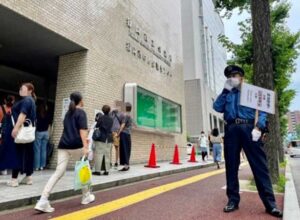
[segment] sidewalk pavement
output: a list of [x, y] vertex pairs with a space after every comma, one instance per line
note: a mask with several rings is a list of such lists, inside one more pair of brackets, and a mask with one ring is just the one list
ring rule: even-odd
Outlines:
[[293, 220], [300, 219], [300, 209], [298, 201], [296, 189], [294, 183], [293, 176], [289, 163], [289, 156], [286, 157], [287, 162], [285, 175], [286, 179], [285, 191], [284, 204], [284, 214], [283, 219], [286, 220]]
[[[187, 162], [187, 158], [181, 161], [182, 165], [173, 165], [168, 162], [159, 162], [158, 164], [161, 168], [145, 168], [143, 164], [131, 166], [129, 171], [125, 172], [121, 172], [113, 168], [110, 171], [110, 176], [93, 176], [93, 183], [92, 190], [95, 191], [109, 188], [145, 180], [181, 172], [197, 169], [214, 165], [213, 161], [210, 159], [206, 162], [191, 163]], [[29, 205], [35, 204], [36, 200], [39, 198], [46, 183], [54, 171], [55, 170], [46, 170], [42, 171], [38, 171], [33, 174], [33, 185], [21, 185], [18, 187], [14, 188], [6, 186], [7, 181], [10, 179], [10, 175], [0, 176], [0, 211], [17, 208]], [[50, 200], [56, 200], [80, 194], [82, 192], [73, 190], [74, 175], [74, 171], [70, 170], [62, 178], [55, 187], [51, 195]], [[200, 161], [200, 158], [196, 158]], [[20, 179], [24, 177], [19, 177]]]

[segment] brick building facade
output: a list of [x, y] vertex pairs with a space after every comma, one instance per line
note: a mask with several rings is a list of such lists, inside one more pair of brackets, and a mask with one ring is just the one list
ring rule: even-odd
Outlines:
[[[186, 131], [185, 117], [182, 48], [181, 17], [180, 0], [91, 0], [87, 1], [77, 0], [54, 0], [30, 1], [0, 0], [0, 9], [9, 15], [6, 20], [0, 21], [0, 28], [9, 35], [10, 31], [5, 22], [19, 22], [15, 25], [24, 25], [25, 29], [22, 33], [14, 33], [20, 41], [29, 34], [28, 40], [23, 42], [26, 48], [20, 47], [22, 51], [33, 59], [31, 68], [23, 68], [22, 60], [5, 60], [0, 48], [0, 60], [3, 65], [13, 69], [17, 69], [33, 75], [38, 74], [40, 78], [44, 80], [44, 85], [36, 93], [44, 95], [55, 103], [52, 140], [57, 147], [62, 130], [63, 99], [68, 98], [70, 93], [76, 90], [82, 92], [85, 104], [84, 108], [88, 115], [89, 125], [94, 120], [95, 109], [101, 109], [102, 105], [107, 104], [112, 105], [115, 101], [124, 99], [124, 83], [135, 83], [139, 86], [179, 105], [181, 110], [181, 132], [170, 132], [157, 129], [141, 127], [134, 129], [132, 137], [133, 141], [132, 163], [145, 163], [148, 159], [151, 143], [156, 143], [158, 160], [171, 160], [174, 144], [179, 144], [182, 157], [185, 153]], [[51, 54], [53, 59], [57, 60], [57, 69], [45, 77], [41, 71], [34, 72], [34, 67], [39, 67], [35, 57], [34, 46], [37, 52], [39, 48], [44, 48], [43, 52]], [[46, 36], [31, 43], [30, 39], [36, 39], [38, 31], [43, 32]], [[30, 34], [25, 30], [35, 25]], [[5, 48], [8, 37], [1, 44]], [[42, 53], [36, 56], [42, 58], [44, 54]], [[5, 71], [0, 74], [5, 77]], [[54, 53], [54, 49], [61, 52]], [[43, 92], [46, 87], [49, 91]], [[52, 163], [55, 164], [55, 155]]]

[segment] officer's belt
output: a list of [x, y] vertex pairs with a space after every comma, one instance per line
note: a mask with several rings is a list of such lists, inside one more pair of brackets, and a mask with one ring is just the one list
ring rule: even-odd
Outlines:
[[226, 121], [227, 126], [228, 125], [235, 124], [253, 124], [254, 126], [254, 119], [242, 119], [239, 118], [235, 119]]

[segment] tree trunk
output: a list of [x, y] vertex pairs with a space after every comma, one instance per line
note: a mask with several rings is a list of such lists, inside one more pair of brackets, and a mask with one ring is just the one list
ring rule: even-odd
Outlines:
[[280, 124], [280, 119], [278, 103], [278, 98], [276, 95], [276, 103], [277, 101], [275, 110], [276, 112], [276, 121], [277, 119], [276, 123], [278, 124], [279, 130], [279, 136], [277, 145], [278, 149], [279, 163], [284, 162], [285, 158], [284, 151], [283, 136], [281, 135]]
[[279, 153], [279, 162], [281, 163], [285, 161], [285, 158], [283, 145], [283, 141], [282, 138], [280, 143], [282, 143], [279, 145], [283, 147], [280, 147], [278, 151]]
[[[271, 35], [270, 8], [270, 4], [269, 0], [251, 0], [251, 12], [252, 16], [253, 36], [253, 56], [254, 84], [258, 86], [263, 87], [267, 89], [274, 90], [274, 84], [273, 67], [271, 49], [272, 42]], [[266, 144], [265, 145], [265, 150], [267, 155], [270, 174], [273, 183], [278, 182], [279, 173], [278, 150], [278, 140], [280, 137], [279, 120], [278, 113], [278, 109], [276, 109], [277, 114], [268, 116], [269, 126], [269, 132]], [[276, 108], [278, 108], [277, 104], [278, 102], [276, 97]]]
[[[283, 139], [281, 135], [280, 129], [279, 130], [279, 136], [280, 134], [277, 145], [278, 149], [279, 162], [282, 163], [280, 162], [284, 162], [285, 158], [283, 144], [284, 146], [283, 141]], [[276, 112], [276, 120], [278, 121], [277, 123], [279, 124], [279, 128], [280, 126], [280, 118], [278, 112]]]

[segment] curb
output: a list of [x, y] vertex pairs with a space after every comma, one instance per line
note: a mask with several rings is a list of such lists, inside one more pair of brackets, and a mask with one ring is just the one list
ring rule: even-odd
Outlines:
[[287, 157], [286, 156], [287, 162], [285, 173], [286, 181], [285, 187], [284, 202], [283, 220], [289, 220], [296, 219], [300, 219], [300, 209], [297, 197], [297, 193], [295, 188], [294, 181], [289, 162], [289, 158]]
[[[100, 184], [92, 185], [92, 189], [93, 191], [97, 191], [125, 185], [142, 181], [149, 180], [154, 178], [166, 176], [179, 173], [210, 167], [215, 165], [214, 163], [210, 163], [212, 164], [199, 165], [191, 167], [187, 167], [179, 169], [164, 171], [159, 172], [157, 173], [142, 175], [137, 177], [133, 177], [109, 182]], [[40, 196], [32, 196], [34, 197], [30, 197], [22, 199], [17, 199], [17, 200], [0, 203], [0, 212], [3, 211], [7, 211], [11, 209], [20, 208], [26, 206], [32, 205], [36, 203]], [[54, 193], [51, 194], [50, 199], [50, 200], [54, 201], [56, 200], [63, 199], [81, 194], [81, 190], [75, 191], [72, 189], [68, 190]], [[220, 163], [223, 164], [224, 162]]]

